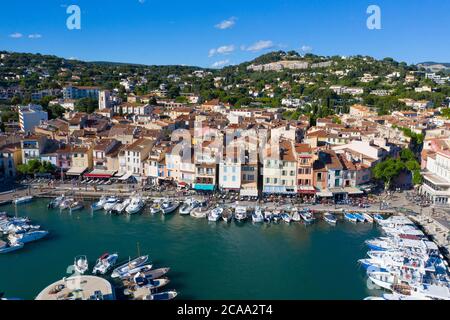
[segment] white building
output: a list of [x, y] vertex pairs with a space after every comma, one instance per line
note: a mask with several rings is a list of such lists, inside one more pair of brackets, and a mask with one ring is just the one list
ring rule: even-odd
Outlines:
[[48, 121], [48, 116], [47, 112], [43, 111], [43, 108], [39, 105], [33, 105], [31, 104], [27, 106], [19, 106], [19, 123], [20, 129], [24, 132], [28, 132], [33, 131], [36, 126], [40, 125], [42, 121]]
[[112, 107], [112, 103], [110, 91], [106, 90], [104, 90], [99, 92], [99, 100], [98, 98], [99, 106], [99, 110], [108, 109]]
[[450, 205], [450, 153], [447, 151], [440, 151], [435, 154], [427, 158], [426, 170], [423, 174], [424, 182], [421, 188], [422, 192], [432, 200], [434, 204], [443, 205]]

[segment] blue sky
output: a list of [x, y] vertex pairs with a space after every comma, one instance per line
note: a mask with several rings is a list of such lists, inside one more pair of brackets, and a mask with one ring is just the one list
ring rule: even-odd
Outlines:
[[[362, 54], [382, 58], [389, 56], [401, 61], [412, 63], [427, 61], [450, 62], [450, 25], [448, 21], [450, 1], [436, 0], [269, 0], [67, 0], [22, 0], [18, 1], [2, 1], [0, 13], [0, 50], [53, 54], [67, 58], [76, 58], [89, 61], [97, 60], [151, 64], [177, 64], [194, 65], [206, 67], [240, 63], [272, 50], [295, 50], [324, 55], [345, 55]], [[81, 30], [67, 30], [66, 25], [66, 7], [74, 3], [81, 8]], [[382, 30], [370, 30], [366, 27], [367, 7], [374, 4], [381, 8]]]

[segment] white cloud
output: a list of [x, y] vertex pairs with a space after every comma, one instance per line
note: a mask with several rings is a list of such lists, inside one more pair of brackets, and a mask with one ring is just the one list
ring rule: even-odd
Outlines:
[[28, 38], [33, 39], [37, 39], [42, 38], [42, 35], [40, 34], [32, 34], [28, 35]]
[[219, 23], [215, 25], [215, 28], [222, 30], [228, 29], [233, 27], [235, 24], [237, 19], [236, 17], [232, 17]]
[[227, 59], [225, 60], [218, 61], [212, 64], [211, 67], [216, 68], [220, 68], [225, 66], [229, 64], [231, 62]]
[[301, 51], [305, 53], [311, 52], [313, 49], [312, 47], [307, 45], [303, 45], [301, 48]]
[[144, 4], [146, 0], [138, 0], [139, 3]]
[[261, 40], [248, 47], [244, 46], [241, 47], [242, 50], [245, 51], [257, 52], [262, 50], [269, 49], [274, 47], [274, 43], [272, 41], [268, 40]]
[[14, 38], [22, 38], [23, 36], [24, 35], [18, 32], [15, 33], [11, 34], [10, 33], [9, 37]]
[[209, 57], [212, 57], [219, 54], [224, 55], [230, 54], [231, 53], [235, 51], [235, 46], [233, 45], [226, 45], [218, 48], [214, 48], [210, 50], [209, 51]]

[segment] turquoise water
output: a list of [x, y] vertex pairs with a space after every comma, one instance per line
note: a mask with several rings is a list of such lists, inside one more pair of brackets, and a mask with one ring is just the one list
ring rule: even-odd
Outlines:
[[[27, 244], [22, 250], [0, 256], [0, 291], [6, 292], [7, 296], [32, 299], [49, 284], [66, 276], [66, 270], [76, 255], [88, 255], [91, 268], [97, 257], [106, 252], [118, 252], [122, 261], [137, 255], [137, 242], [142, 254], [149, 254], [155, 267], [171, 267], [169, 289], [175, 289], [180, 292], [179, 299], [362, 299], [370, 294], [364, 273], [357, 265], [357, 259], [365, 257], [367, 249], [364, 245], [364, 240], [380, 235], [373, 225], [356, 225], [341, 220], [335, 228], [322, 221], [310, 226], [299, 224], [287, 225], [283, 223], [270, 225], [236, 224], [215, 223], [178, 215], [167, 216], [144, 214], [132, 217], [107, 215], [100, 211], [93, 214], [88, 210], [71, 214], [47, 209], [45, 200], [37, 200], [32, 203], [18, 206], [18, 216], [29, 216], [34, 223], [49, 231], [50, 235], [44, 240]], [[7, 206], [0, 209], [14, 215], [13, 206]]]

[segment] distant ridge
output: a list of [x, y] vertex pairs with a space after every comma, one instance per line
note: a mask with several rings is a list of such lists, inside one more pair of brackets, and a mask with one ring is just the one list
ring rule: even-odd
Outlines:
[[445, 72], [450, 72], [450, 63], [429, 62], [423, 62], [418, 64], [417, 63], [417, 67], [427, 69], [425, 70], [436, 72], [444, 71]]

